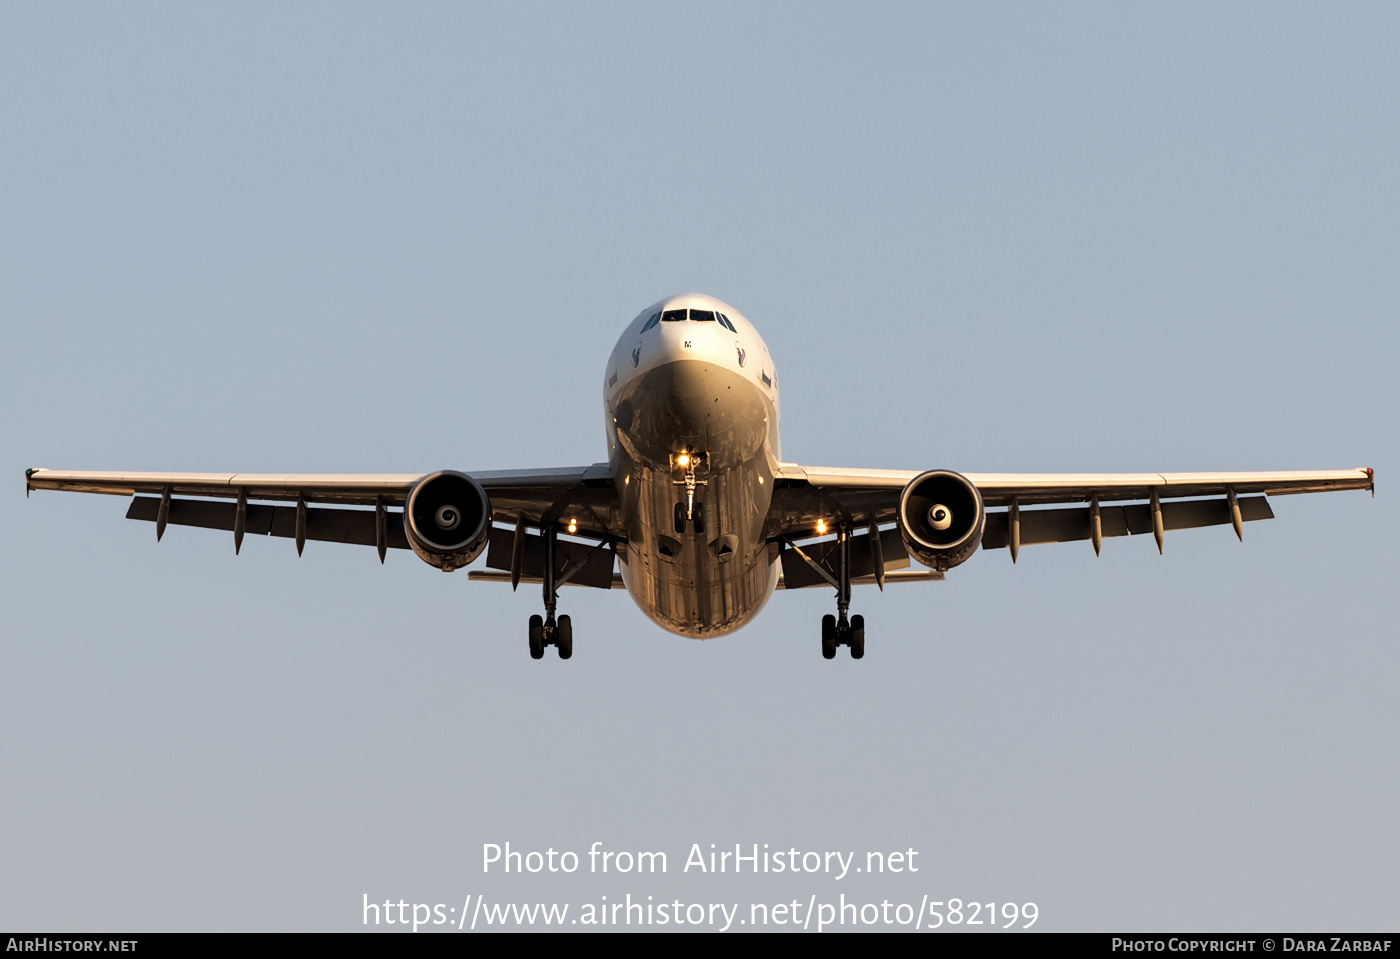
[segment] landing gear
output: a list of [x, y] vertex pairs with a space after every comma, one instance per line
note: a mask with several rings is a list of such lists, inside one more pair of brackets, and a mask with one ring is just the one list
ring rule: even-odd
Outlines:
[[835, 659], [837, 647], [842, 645], [849, 646], [852, 659], [862, 659], [865, 651], [865, 624], [863, 616], [858, 614], [848, 619], [851, 591], [851, 541], [849, 528], [843, 524], [838, 530], [838, 579], [833, 581], [837, 588], [837, 615], [826, 614], [822, 621], [822, 654], [825, 659]]
[[707, 454], [693, 452], [688, 449], [684, 452], [676, 455], [674, 459], [674, 466], [683, 471], [681, 479], [674, 481], [674, 485], [685, 487], [685, 501], [676, 503], [674, 511], [674, 529], [677, 534], [684, 533], [688, 523], [693, 523], [694, 531], [697, 535], [703, 535], [706, 530], [704, 504], [696, 501], [696, 492], [698, 487], [708, 485], [708, 480], [697, 477], [697, 470], [707, 463]]
[[838, 642], [836, 619], [834, 615], [828, 614], [823, 617], [822, 624], [822, 656], [826, 659], [835, 659]]
[[556, 618], [557, 598], [557, 567], [555, 555], [556, 540], [553, 528], [548, 528], [544, 531], [545, 555], [543, 579], [543, 594], [546, 616], [532, 615], [529, 620], [529, 650], [532, 659], [543, 659], [545, 647], [551, 645], [556, 646], [560, 660], [572, 657], [572, 622], [567, 613]]
[[824, 659], [835, 659], [838, 646], [849, 646], [852, 659], [863, 659], [865, 648], [865, 625], [863, 616], [858, 614], [846, 621], [844, 614], [841, 618], [828, 613], [822, 620], [822, 655]]
[[555, 639], [559, 659], [569, 659], [572, 654], [572, 632], [571, 617], [566, 614], [559, 617]]
[[529, 618], [529, 647], [531, 658], [540, 660], [544, 654], [544, 629], [543, 618], [536, 613]]
[[688, 522], [693, 523], [694, 532], [698, 535], [704, 535], [706, 527], [704, 502], [694, 503], [687, 511], [687, 503], [677, 502], [674, 509], [674, 529], [677, 534], [685, 533]]
[[557, 620], [552, 616], [545, 618], [537, 614], [529, 618], [529, 648], [531, 659], [543, 659], [546, 646], [552, 645], [556, 647], [560, 659], [569, 659], [572, 655], [572, 627], [571, 618], [567, 614], [559, 616]]

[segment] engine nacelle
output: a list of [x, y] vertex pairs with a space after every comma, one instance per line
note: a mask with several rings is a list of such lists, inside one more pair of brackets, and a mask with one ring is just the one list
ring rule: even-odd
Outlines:
[[986, 513], [979, 491], [969, 480], [954, 471], [934, 470], [919, 475], [907, 485], [900, 495], [897, 517], [898, 527], [908, 551], [923, 565], [942, 571], [959, 565], [971, 557], [980, 544], [985, 530]]
[[411, 547], [425, 562], [448, 572], [467, 565], [477, 558], [487, 543], [492, 514], [489, 496], [479, 483], [469, 475], [453, 471], [439, 471], [423, 478], [410, 490], [403, 514], [405, 533]]

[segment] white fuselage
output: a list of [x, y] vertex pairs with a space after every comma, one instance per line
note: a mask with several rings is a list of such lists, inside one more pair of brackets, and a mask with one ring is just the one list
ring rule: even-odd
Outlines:
[[618, 554], [622, 578], [633, 599], [658, 625], [682, 635], [703, 639], [731, 633], [756, 617], [779, 581], [776, 554], [766, 543], [765, 527], [780, 455], [778, 382], [767, 347], [751, 323], [726, 303], [691, 293], [661, 301], [638, 314], [619, 339], [606, 367], [604, 395], [609, 457], [628, 539]]

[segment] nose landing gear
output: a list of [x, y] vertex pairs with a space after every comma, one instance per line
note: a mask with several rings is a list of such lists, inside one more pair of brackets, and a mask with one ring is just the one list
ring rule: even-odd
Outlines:
[[677, 502], [674, 509], [674, 529], [677, 534], [683, 534], [686, 530], [688, 523], [693, 523], [694, 530], [697, 535], [703, 535], [706, 528], [704, 502], [690, 504]]
[[708, 480], [697, 478], [697, 469], [707, 463], [707, 454], [694, 452], [688, 449], [673, 456], [674, 467], [683, 471], [682, 478], [674, 481], [674, 485], [685, 487], [685, 501], [676, 503], [674, 511], [674, 529], [677, 534], [684, 533], [688, 524], [693, 523], [695, 533], [702, 536], [706, 530], [704, 504], [696, 502], [696, 487], [708, 485]]

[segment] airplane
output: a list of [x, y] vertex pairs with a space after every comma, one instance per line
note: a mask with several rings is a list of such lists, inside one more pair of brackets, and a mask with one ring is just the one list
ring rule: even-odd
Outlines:
[[[628, 323], [607, 361], [603, 385], [608, 461], [587, 466], [526, 470], [375, 474], [113, 473], [27, 469], [26, 490], [64, 490], [132, 496], [127, 518], [153, 522], [158, 541], [170, 524], [232, 531], [236, 554], [248, 533], [295, 539], [299, 556], [308, 540], [374, 545], [382, 564], [389, 549], [408, 549], [445, 573], [469, 566], [485, 551], [485, 569], [468, 573], [473, 580], [541, 584], [544, 612], [529, 617], [528, 649], [536, 660], [552, 645], [562, 660], [573, 655], [572, 618], [557, 613], [559, 587], [624, 588], [651, 620], [675, 635], [703, 639], [730, 634], [754, 620], [777, 588], [834, 587], [837, 610], [821, 622], [821, 655], [831, 660], [844, 645], [855, 660], [865, 655], [865, 618], [849, 613], [853, 585], [939, 580], [979, 550], [1007, 549], [1014, 563], [1022, 546], [1088, 540], [1098, 555], [1106, 538], [1152, 534], [1160, 553], [1168, 530], [1230, 524], [1242, 541], [1244, 522], [1273, 518], [1267, 495], [1374, 488], [1374, 470], [1211, 473], [1014, 474], [812, 467], [781, 460], [778, 372], [766, 344], [752, 323], [729, 304], [705, 295], [686, 294], [657, 301]], [[910, 569], [911, 556], [926, 569]]]

